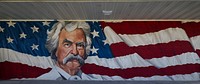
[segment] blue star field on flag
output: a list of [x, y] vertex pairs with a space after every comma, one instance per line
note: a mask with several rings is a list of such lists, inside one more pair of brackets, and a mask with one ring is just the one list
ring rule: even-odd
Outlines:
[[100, 58], [113, 58], [113, 56], [110, 48], [108, 43], [105, 42], [106, 38], [105, 34], [104, 36], [103, 28], [101, 28], [101, 26], [99, 22], [88, 22], [89, 26], [90, 24], [91, 30], [90, 29], [91, 33], [91, 36], [92, 42], [90, 55], [88, 56], [98, 56]]
[[56, 21], [46, 22], [45, 25], [43, 21], [16, 21], [18, 22], [12, 21], [1, 21], [0, 24], [0, 44], [0, 48], [4, 48], [11, 49], [15, 51], [22, 52], [20, 53], [32, 54], [34, 56], [49, 56], [49, 54], [46, 48], [45, 49], [45, 44], [47, 36], [47, 35], [46, 31], [51, 28]]

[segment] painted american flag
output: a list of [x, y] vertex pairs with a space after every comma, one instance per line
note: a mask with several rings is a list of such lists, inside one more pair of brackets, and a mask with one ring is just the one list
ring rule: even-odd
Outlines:
[[[101, 79], [110, 80], [200, 80], [200, 61], [199, 57], [200, 51], [200, 22], [167, 21], [135, 21], [113, 22], [88, 22], [91, 28], [91, 33], [92, 43], [91, 50], [90, 54], [86, 60], [86, 64], [82, 68], [83, 72], [94, 76]], [[46, 72], [50, 71], [53, 65], [49, 56], [50, 55], [44, 45], [46, 40], [46, 31], [49, 30], [56, 21], [0, 21], [0, 65], [1, 69], [0, 74], [0, 79], [20, 79], [35, 78]]]

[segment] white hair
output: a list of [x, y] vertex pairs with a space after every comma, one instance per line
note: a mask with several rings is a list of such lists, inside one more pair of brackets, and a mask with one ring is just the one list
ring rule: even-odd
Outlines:
[[[54, 24], [51, 30], [52, 31], [47, 31], [48, 36], [47, 37], [46, 45], [45, 45], [49, 52], [50, 52], [53, 59], [56, 59], [55, 54], [58, 46], [59, 36], [60, 33], [62, 29], [66, 29], [65, 30], [70, 32], [71, 31], [75, 30], [77, 28], [81, 28], [83, 30], [86, 37], [86, 54], [88, 55], [90, 51], [91, 42], [90, 35], [90, 25], [89, 27], [88, 23], [84, 22], [58, 22]], [[86, 55], [85, 57], [87, 57]]]

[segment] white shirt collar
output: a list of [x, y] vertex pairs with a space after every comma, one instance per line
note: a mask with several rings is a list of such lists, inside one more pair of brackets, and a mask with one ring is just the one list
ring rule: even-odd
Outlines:
[[58, 73], [63, 77], [68, 80], [76, 80], [81, 79], [81, 77], [82, 71], [80, 69], [77, 74], [78, 75], [72, 76], [59, 67], [56, 65], [55, 64], [55, 68]]

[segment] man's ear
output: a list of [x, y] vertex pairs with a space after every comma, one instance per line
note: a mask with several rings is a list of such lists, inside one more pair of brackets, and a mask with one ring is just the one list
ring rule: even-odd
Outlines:
[[52, 55], [51, 54], [52, 57], [50, 58], [57, 60], [57, 53], [56, 55], [57, 51], [57, 47], [52, 53], [51, 51]]
[[55, 50], [55, 56], [57, 59], [57, 53], [58, 55], [57, 51], [57, 47]]

